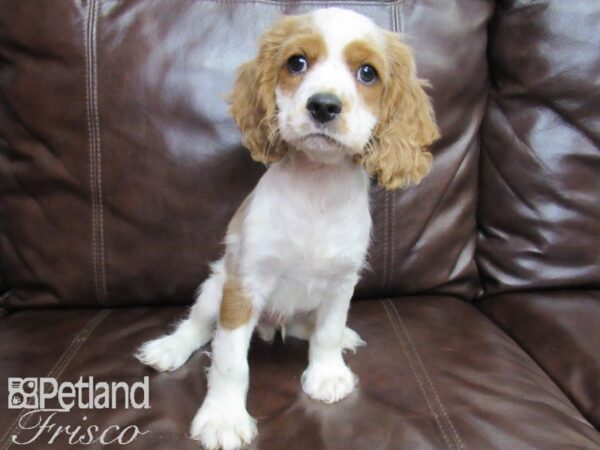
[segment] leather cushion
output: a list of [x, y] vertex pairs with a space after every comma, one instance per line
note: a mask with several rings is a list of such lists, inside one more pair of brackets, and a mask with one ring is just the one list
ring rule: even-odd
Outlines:
[[600, 291], [573, 291], [552, 291], [502, 294], [485, 300], [480, 304], [484, 312], [517, 341], [563, 390], [572, 400], [582, 413], [596, 428], [600, 428]]
[[477, 257], [486, 293], [493, 293], [527, 289], [600, 288], [600, 126], [600, 52], [600, 2], [577, 0], [567, 2], [507, 0], [500, 3], [490, 29], [490, 62], [492, 83], [488, 110], [482, 128], [482, 143], [478, 221], [480, 228]]
[[[11, 292], [3, 301], [4, 307], [130, 305], [189, 303], [197, 286], [207, 276], [208, 263], [219, 256], [226, 224], [241, 201], [265, 170], [247, 156], [222, 96], [230, 90], [236, 66], [254, 55], [256, 39], [280, 12], [299, 13], [332, 2], [258, 1], [225, 2], [185, 0], [157, 1], [89, 1], [22, 0], [0, 3], [0, 243], [3, 271]], [[372, 17], [381, 26], [403, 32], [415, 50], [419, 75], [432, 81], [432, 94], [443, 137], [435, 149], [434, 169], [420, 186], [403, 191], [373, 191], [374, 234], [369, 263], [372, 270], [366, 272], [357, 292], [360, 297], [428, 291], [472, 298], [479, 288], [473, 256], [475, 247], [475, 209], [479, 127], [485, 107], [487, 89], [486, 28], [493, 6], [492, 0], [402, 1], [346, 1], [334, 2]]]
[[[249, 392], [249, 410], [258, 420], [259, 436], [250, 448], [255, 449], [411, 449], [517, 449], [553, 450], [559, 448], [597, 449], [600, 445], [600, 434], [587, 422], [546, 374], [507, 336], [473, 306], [454, 298], [434, 296], [354, 302], [350, 315], [350, 324], [367, 342], [367, 347], [345, 357], [360, 379], [360, 389], [339, 404], [325, 405], [308, 399], [301, 391], [299, 379], [307, 361], [307, 345], [294, 339], [270, 345], [257, 340], [253, 342], [250, 354], [251, 385]], [[198, 445], [187, 438], [190, 423], [205, 394], [205, 369], [210, 359], [200, 351], [182, 368], [172, 373], [157, 373], [140, 365], [131, 355], [141, 343], [169, 330], [171, 322], [185, 314], [182, 308], [125, 308], [109, 310], [20, 311], [1, 319], [0, 342], [12, 343], [0, 347], [0, 372], [8, 376], [53, 376], [64, 381], [76, 381], [79, 376], [94, 376], [96, 380], [138, 381], [145, 375], [150, 376], [150, 410], [75, 410], [55, 417], [55, 423], [73, 426], [83, 422], [102, 426], [136, 424], [149, 433], [130, 444], [128, 448], [197, 449]], [[0, 409], [0, 429], [5, 430], [0, 446], [13, 432], [18, 410]], [[0, 398], [6, 398], [6, 383], [0, 383]], [[48, 448], [39, 441], [31, 449]], [[31, 435], [21, 432], [20, 439]]]

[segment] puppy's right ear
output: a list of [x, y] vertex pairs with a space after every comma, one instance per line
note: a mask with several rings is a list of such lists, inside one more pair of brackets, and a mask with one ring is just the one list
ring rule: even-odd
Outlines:
[[230, 104], [230, 111], [242, 134], [242, 142], [248, 149], [253, 159], [266, 164], [272, 163], [281, 159], [287, 151], [285, 144], [279, 137], [277, 121], [277, 110], [275, 94], [280, 66], [279, 51], [295, 18], [287, 17], [279, 21], [261, 37], [259, 53], [257, 58], [242, 65], [239, 69], [233, 90], [228, 97]]

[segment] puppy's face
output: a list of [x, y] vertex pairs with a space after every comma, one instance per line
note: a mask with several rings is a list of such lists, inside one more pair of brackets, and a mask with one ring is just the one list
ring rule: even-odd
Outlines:
[[321, 10], [299, 22], [295, 19], [290, 25], [295, 28], [280, 50], [278, 57], [279, 72], [276, 93], [277, 115], [279, 131], [283, 140], [317, 160], [334, 162], [344, 156], [361, 154], [370, 139], [377, 120], [383, 87], [381, 76], [386, 74], [383, 37], [374, 24], [362, 16], [344, 11], [343, 17], [335, 17], [337, 10]]
[[258, 57], [241, 67], [232, 96], [231, 110], [243, 134], [244, 143], [255, 159], [266, 163], [277, 161], [288, 151], [303, 151], [313, 160], [326, 163], [335, 163], [348, 156], [360, 163], [386, 187], [391, 189], [420, 181], [430, 167], [431, 155], [426, 149], [438, 136], [430, 103], [415, 73], [414, 63], [410, 51], [397, 35], [381, 29], [363, 15], [337, 8], [316, 10], [308, 15], [286, 17], [274, 25], [262, 38]]

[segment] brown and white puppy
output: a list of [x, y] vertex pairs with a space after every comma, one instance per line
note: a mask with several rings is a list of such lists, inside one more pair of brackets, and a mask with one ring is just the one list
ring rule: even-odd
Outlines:
[[241, 66], [231, 97], [231, 111], [242, 133], [243, 142], [254, 159], [270, 166], [231, 220], [226, 236], [225, 257], [212, 264], [212, 274], [202, 285], [190, 315], [170, 334], [145, 344], [136, 355], [141, 361], [162, 371], [178, 369], [200, 346], [212, 341], [212, 363], [208, 376], [208, 393], [192, 424], [191, 435], [209, 448], [235, 449], [253, 440], [257, 428], [245, 405], [249, 371], [246, 352], [255, 327], [264, 338], [272, 338], [278, 326], [285, 326], [286, 334], [310, 340], [309, 363], [302, 377], [302, 388], [310, 397], [329, 403], [341, 400], [356, 388], [356, 377], [345, 364], [341, 352], [365, 343], [345, 323], [352, 293], [365, 263], [371, 228], [368, 193], [370, 174], [389, 190], [418, 183], [427, 173], [433, 159], [427, 148], [439, 137], [432, 110], [417, 74], [411, 52], [396, 34], [384, 30], [362, 15], [343, 9], [333, 8], [280, 19], [262, 37], [257, 58]]

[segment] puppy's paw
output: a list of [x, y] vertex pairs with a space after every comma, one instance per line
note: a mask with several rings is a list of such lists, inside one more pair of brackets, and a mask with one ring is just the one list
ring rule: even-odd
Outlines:
[[327, 403], [333, 403], [342, 400], [347, 396], [355, 389], [357, 382], [357, 378], [347, 366], [342, 363], [337, 365], [329, 366], [325, 365], [309, 366], [302, 375], [302, 386], [305, 393], [312, 398]]
[[355, 331], [348, 327], [346, 327], [343, 333], [342, 346], [343, 350], [348, 350], [355, 353], [358, 347], [366, 346], [366, 343]]
[[139, 349], [135, 355], [138, 360], [144, 364], [152, 367], [158, 371], [173, 371], [179, 368], [186, 362], [197, 347], [196, 343], [187, 342], [175, 335], [166, 335], [157, 339], [146, 342]]
[[205, 402], [196, 414], [193, 420], [190, 431], [192, 439], [199, 441], [206, 449], [211, 450], [221, 449], [224, 450], [233, 450], [238, 449], [251, 442], [257, 433], [256, 422], [248, 413], [244, 407], [228, 407], [224, 404], [219, 405]]

